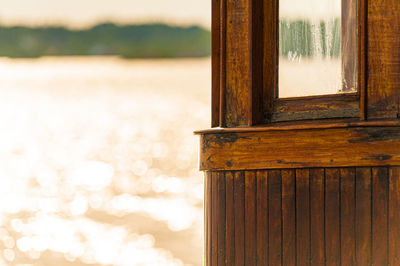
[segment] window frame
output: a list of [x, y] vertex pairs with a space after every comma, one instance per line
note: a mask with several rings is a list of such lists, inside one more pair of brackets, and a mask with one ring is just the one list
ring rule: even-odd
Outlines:
[[[366, 64], [367, 60], [366, 55], [366, 5], [365, 0], [342, 0], [342, 37], [341, 44], [347, 39], [352, 41], [346, 43], [357, 43], [356, 47], [352, 46], [342, 47], [342, 70], [345, 76], [354, 75], [353, 69], [357, 69], [356, 80], [356, 85], [357, 92], [339, 94], [281, 98], [278, 97], [279, 49], [279, 0], [271, 1], [275, 3], [264, 0], [264, 60], [263, 64], [264, 72], [263, 104], [264, 116], [263, 122], [268, 123], [288, 121], [339, 118], [356, 118], [365, 119]], [[345, 27], [355, 21], [358, 27], [345, 31]], [[354, 54], [354, 49], [356, 49], [357, 59], [348, 61], [348, 54]], [[345, 66], [353, 63], [357, 66], [349, 66], [347, 70]], [[353, 41], [349, 38], [357, 38]]]

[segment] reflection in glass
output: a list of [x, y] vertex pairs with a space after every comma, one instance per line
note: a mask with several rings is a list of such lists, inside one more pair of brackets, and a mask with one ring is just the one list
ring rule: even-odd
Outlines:
[[[349, 69], [342, 63], [342, 54], [349, 52], [343, 50], [342, 44], [345, 40], [341, 25], [343, 20], [341, 12], [342, 6], [342, 0], [280, 0], [279, 23], [279, 98], [287, 97], [306, 96], [354, 92], [356, 86], [355, 84], [354, 73], [351, 74], [351, 80], [349, 80], [346, 74], [342, 73], [342, 69]], [[356, 72], [351, 67], [349, 72]], [[354, 45], [350, 42], [347, 46]], [[346, 38], [350, 34], [345, 34]], [[355, 48], [351, 48], [353, 53]], [[354, 62], [353, 55], [351, 61]]]

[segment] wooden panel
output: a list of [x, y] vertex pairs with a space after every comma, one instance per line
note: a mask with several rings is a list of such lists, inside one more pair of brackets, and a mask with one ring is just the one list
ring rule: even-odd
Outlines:
[[243, 125], [247, 125], [250, 113], [250, 88], [249, 90], [250, 80], [249, 64], [250, 60], [249, 41], [249, 36], [248, 32], [250, 24], [249, 23], [249, 0], [227, 0], [227, 30], [226, 59], [226, 77], [225, 100], [226, 105], [225, 124], [228, 127]]
[[355, 170], [351, 168], [340, 169], [341, 182], [340, 183], [340, 198], [341, 210], [340, 214], [341, 228], [341, 248], [344, 252], [341, 252], [341, 263], [344, 265], [355, 265], [355, 199]]
[[245, 195], [244, 178], [244, 172], [235, 172], [234, 177], [234, 191], [235, 213], [234, 221], [235, 225], [235, 261], [234, 265], [245, 265], [245, 245], [244, 247], [245, 239], [245, 234], [244, 236], [245, 231], [244, 204]]
[[399, 36], [400, 28], [400, 1], [394, 0], [376, 0], [372, 1], [368, 1], [368, 71], [369, 75], [368, 84], [368, 119], [381, 118], [399, 118], [400, 76], [400, 48], [400, 40]]
[[225, 213], [226, 215], [225, 204], [226, 197], [225, 192], [225, 177], [224, 172], [218, 172], [217, 175], [217, 179], [218, 191], [217, 200], [218, 208], [217, 215], [218, 225], [217, 223], [218, 229], [217, 228], [218, 235], [216, 236], [218, 239], [218, 245], [217, 243], [218, 249], [218, 265], [224, 265], [225, 263], [225, 253], [226, 255], [225, 248], [225, 219]]
[[256, 217], [257, 189], [256, 176], [254, 171], [246, 171], [245, 176], [245, 259], [246, 265], [256, 265], [257, 257], [257, 236]]
[[218, 225], [220, 221], [218, 219], [218, 206], [219, 208], [218, 199], [218, 174], [217, 172], [213, 172], [211, 178], [211, 215], [211, 250], [212, 254], [211, 259], [211, 265], [218, 265]]
[[295, 179], [294, 170], [282, 170], [281, 174], [282, 184], [282, 240], [283, 244], [282, 257], [283, 261], [282, 265], [286, 265], [290, 266], [296, 264], [296, 209], [296, 201], [295, 194], [296, 196]]
[[234, 174], [231, 172], [226, 172], [225, 176], [226, 188], [226, 223], [225, 227], [226, 233], [226, 261], [227, 265], [234, 265], [235, 257], [235, 223], [234, 225], [235, 217], [235, 212], [234, 189]]
[[325, 259], [325, 251], [324, 244], [325, 246], [324, 221], [324, 169], [310, 169], [310, 194], [311, 202], [310, 200], [311, 230], [310, 232], [311, 236], [311, 265], [324, 265]]
[[310, 265], [310, 207], [309, 170], [307, 169], [296, 170], [296, 241], [297, 265]]
[[273, 109], [273, 113], [271, 121], [275, 122], [284, 121], [303, 120], [312, 119], [335, 118], [344, 118], [359, 117], [360, 112], [359, 105], [359, 94], [340, 94], [338, 95], [310, 96], [311, 97], [297, 97], [276, 99]]
[[371, 208], [372, 204], [371, 199], [371, 168], [357, 168], [356, 171], [356, 241], [356, 259], [357, 265], [371, 265], [371, 243], [372, 239], [371, 224]]
[[221, 15], [221, 0], [212, 0], [212, 62], [212, 127], [219, 127], [220, 103], [220, 98], [221, 68]]
[[230, 170], [267, 168], [271, 169], [309, 167], [319, 166], [324, 167], [369, 166], [400, 165], [400, 154], [398, 150], [400, 143], [400, 127], [358, 127], [352, 128], [312, 129], [286, 131], [272, 130], [264, 132], [231, 132], [201, 135], [201, 142], [200, 166], [202, 170]]
[[325, 242], [327, 247], [326, 250], [326, 266], [333, 266], [340, 265], [340, 201], [340, 174], [339, 169], [335, 168], [326, 169], [325, 178]]
[[282, 264], [282, 225], [281, 221], [282, 217], [281, 201], [281, 174], [279, 170], [273, 170], [268, 172], [269, 198], [269, 265], [275, 265], [277, 266]]
[[384, 167], [378, 168], [372, 168], [372, 181], [373, 179], [372, 188], [372, 233], [372, 251], [373, 257], [372, 265], [388, 265], [388, 169]]
[[211, 242], [212, 236], [212, 180], [212, 173], [210, 172], [206, 172], [205, 177], [205, 204], [204, 202], [205, 210], [205, 264], [207, 265], [211, 265], [212, 248], [212, 240]]
[[[268, 171], [258, 171], [257, 174], [257, 265], [260, 266], [268, 265], [268, 232], [269, 228], [268, 223], [269, 218], [268, 215]], [[228, 266], [233, 264], [227, 263]]]
[[393, 167], [389, 173], [389, 265], [400, 265], [400, 167]]

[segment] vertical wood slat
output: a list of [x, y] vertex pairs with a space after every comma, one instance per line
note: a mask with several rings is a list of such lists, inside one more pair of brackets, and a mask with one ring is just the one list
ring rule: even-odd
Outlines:
[[281, 198], [281, 170], [268, 170], [268, 189], [269, 199], [268, 203], [269, 215], [269, 256], [269, 265], [275, 265], [277, 266], [282, 264], [282, 225], [281, 221], [282, 217]]
[[226, 252], [226, 265], [234, 265], [235, 257], [235, 212], [236, 206], [235, 208], [234, 193], [234, 175], [232, 172], [228, 172], [225, 174], [226, 184], [226, 229], [225, 227], [226, 233], [226, 246], [225, 244]]
[[221, 2], [226, 0], [212, 0], [212, 33], [211, 37], [212, 55], [212, 127], [218, 127], [220, 124], [220, 98], [221, 76], [221, 15]]
[[282, 188], [282, 238], [283, 246], [282, 255], [283, 261], [282, 265], [292, 266], [291, 265], [296, 265], [296, 209], [295, 211], [296, 205], [295, 191], [296, 191], [294, 170], [281, 170]]
[[205, 205], [204, 203], [205, 209], [205, 245], [206, 243], [205, 252], [205, 261], [206, 265], [211, 265], [212, 261], [211, 262], [212, 251], [211, 247], [212, 239], [212, 189], [212, 173], [208, 172], [206, 172], [205, 177]]
[[246, 171], [245, 176], [245, 265], [256, 265], [257, 259], [257, 236], [256, 226], [257, 214], [256, 210], [257, 196], [257, 182], [256, 175], [255, 171]]
[[372, 265], [388, 265], [388, 169], [385, 167], [373, 167], [372, 170], [372, 227]]
[[218, 263], [218, 221], [218, 174], [217, 172], [213, 172], [211, 178], [211, 191], [212, 189], [211, 196], [211, 229], [211, 265], [217, 265]]
[[363, 168], [357, 168], [356, 171], [356, 259], [357, 265], [371, 265], [371, 242], [372, 240], [371, 223], [371, 169], [372, 168], [367, 167]]
[[296, 243], [297, 265], [310, 265], [310, 212], [309, 175], [309, 169], [297, 169], [296, 172], [296, 231]]
[[218, 235], [214, 237], [217, 237], [218, 257], [218, 265], [224, 265], [225, 263], [225, 226], [226, 222], [225, 214], [226, 216], [225, 203], [226, 199], [225, 190], [225, 176], [224, 172], [218, 172], [217, 175], [217, 186], [218, 184], [217, 190], [218, 188], [217, 203], [218, 207], [217, 214], [217, 221], [218, 219], [217, 228]]
[[400, 167], [394, 167], [390, 169], [389, 176], [389, 265], [400, 265]]
[[325, 261], [325, 251], [324, 247], [325, 243], [324, 224], [324, 169], [310, 169], [310, 195], [311, 199], [310, 203], [311, 227], [310, 233], [311, 237], [311, 265], [324, 265]]
[[[269, 247], [268, 238], [269, 240], [268, 233], [269, 228], [268, 223], [268, 194], [268, 171], [258, 171], [257, 174], [257, 265], [260, 266], [268, 265], [268, 251]], [[229, 263], [226, 265], [234, 265]]]
[[355, 265], [355, 199], [355, 168], [344, 168], [340, 170], [341, 181], [340, 184], [340, 202], [341, 210], [340, 214], [341, 220], [341, 254], [341, 261], [342, 265]]
[[332, 169], [326, 169], [325, 176], [325, 242], [326, 264], [328, 266], [335, 266], [340, 265], [340, 222], [340, 171], [337, 167]]
[[245, 233], [244, 200], [245, 199], [244, 174], [243, 172], [235, 172], [234, 177], [234, 189], [235, 215], [234, 219], [235, 229], [235, 264], [233, 264], [238, 266], [245, 265]]

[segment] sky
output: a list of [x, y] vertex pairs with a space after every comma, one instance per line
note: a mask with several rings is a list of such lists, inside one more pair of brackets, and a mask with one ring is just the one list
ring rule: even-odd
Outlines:
[[210, 27], [211, 13], [211, 1], [205, 0], [0, 0], [0, 24], [13, 25], [46, 25], [51, 24], [66, 25], [72, 28], [84, 28], [100, 22], [111, 21], [121, 23], [154, 22], [166, 22], [172, 24], [198, 24], [206, 27]]

